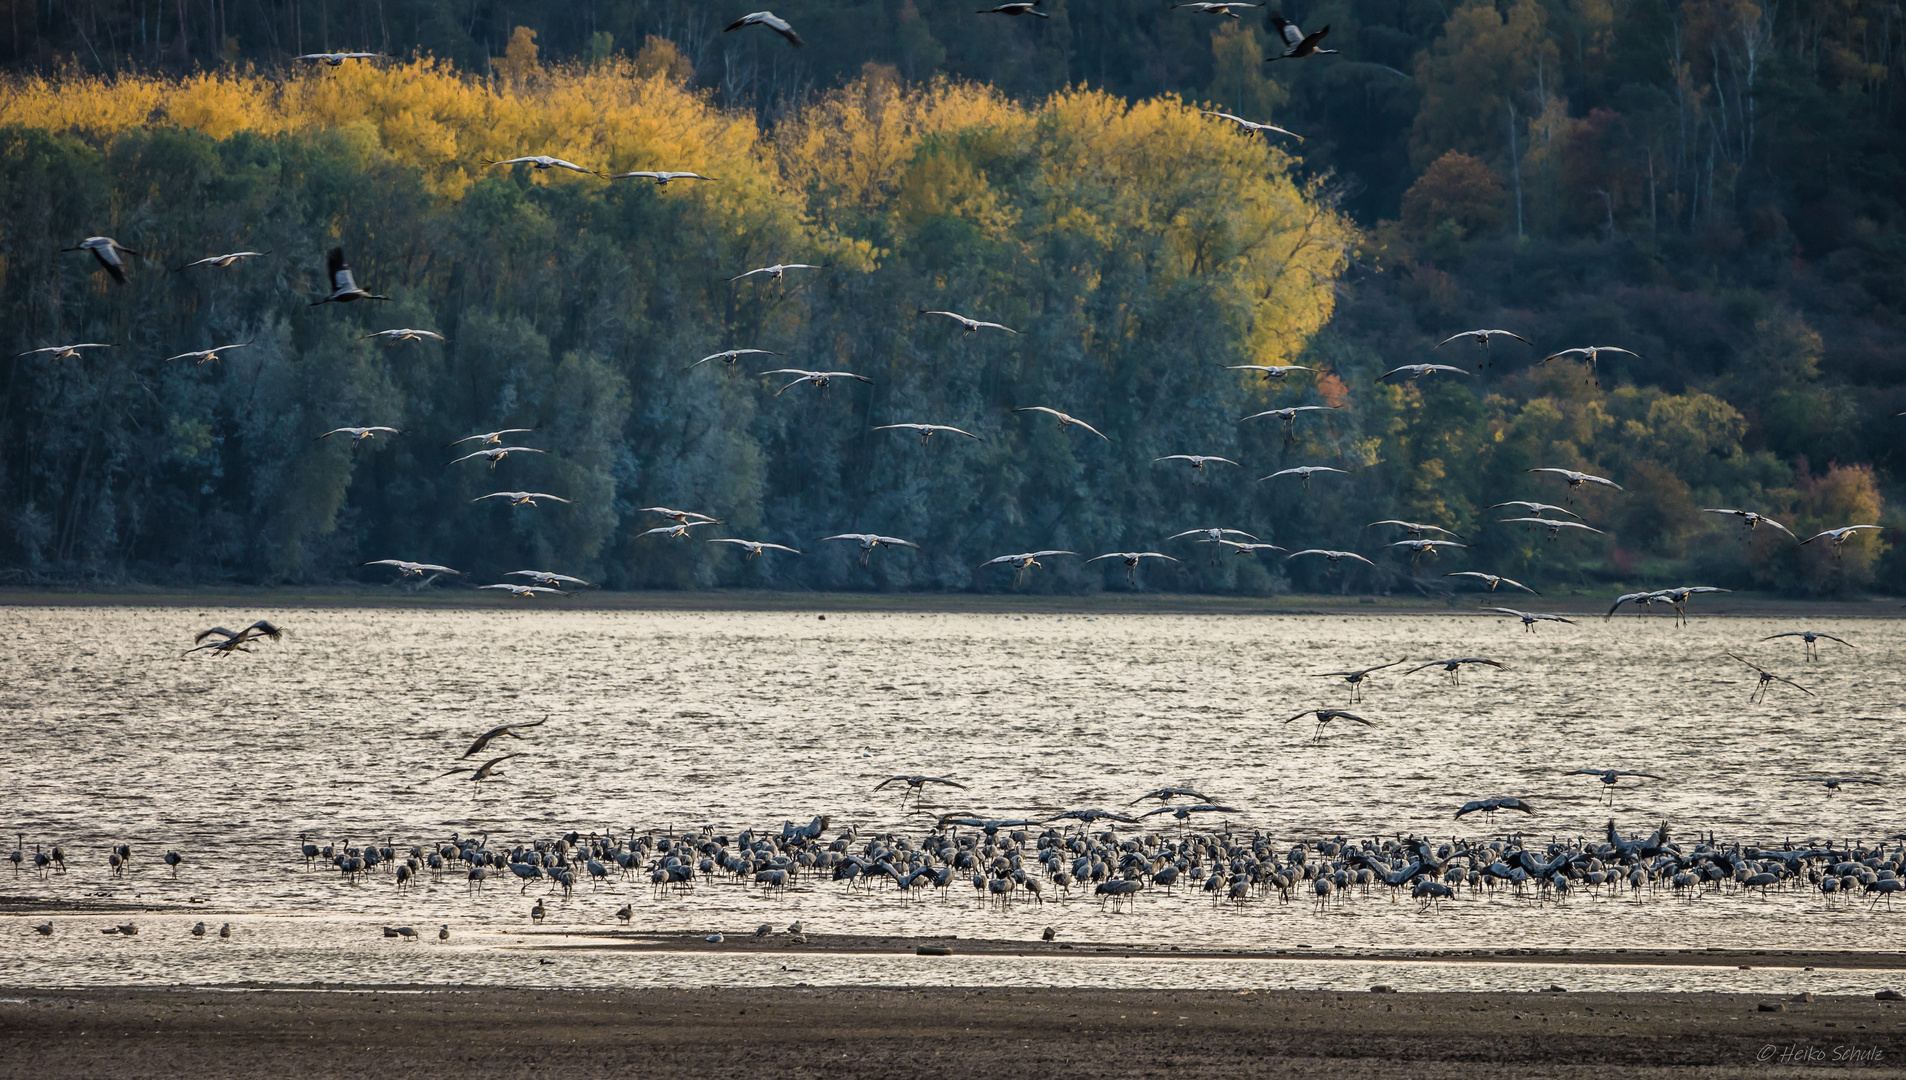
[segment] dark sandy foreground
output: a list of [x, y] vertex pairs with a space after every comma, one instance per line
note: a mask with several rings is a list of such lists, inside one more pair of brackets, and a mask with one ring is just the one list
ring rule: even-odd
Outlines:
[[1438, 994], [1045, 990], [844, 990], [820, 989], [686, 991], [376, 990], [352, 993], [179, 990], [0, 991], [0, 1077], [401, 1077], [406, 1079], [545, 1076], [736, 1077], [1262, 1077], [1401, 1078], [1745, 1076], [1854, 1068], [1877, 1075], [1906, 1074], [1906, 1004], [1840, 996], [1808, 1002], [1728, 995], [1622, 993]]

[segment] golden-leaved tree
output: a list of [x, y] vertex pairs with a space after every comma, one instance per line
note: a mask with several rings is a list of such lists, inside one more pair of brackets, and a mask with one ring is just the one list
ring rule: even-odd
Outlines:
[[[1268, 393], [1223, 364], [1290, 362], [1328, 318], [1353, 231], [1319, 191], [1294, 179], [1286, 153], [1170, 97], [1132, 103], [1083, 89], [1024, 106], [971, 83], [906, 84], [881, 68], [794, 113], [766, 140], [753, 120], [687, 88], [669, 49], [651, 41], [636, 58], [549, 65], [525, 32], [483, 78], [432, 60], [306, 68], [282, 80], [235, 71], [186, 78], [17, 80], [0, 93], [0, 126], [10, 138], [0, 198], [0, 292], [19, 347], [72, 335], [129, 344], [95, 364], [28, 368], [0, 417], [0, 490], [15, 519], [6, 560], [46, 573], [143, 572], [266, 580], [330, 578], [365, 558], [418, 557], [486, 575], [537, 564], [627, 585], [969, 586], [972, 564], [1003, 549], [1149, 542], [1193, 516], [1249, 517], [1249, 490], [1192, 490], [1149, 459], [1194, 445], [1240, 453], [1235, 413]], [[844, 547], [800, 560], [732, 560], [705, 545], [644, 538], [650, 504], [706, 508], [743, 533], [808, 547], [821, 531], [872, 530], [915, 538], [925, 552], [876, 562], [871, 579]], [[732, 347], [773, 349], [777, 364], [852, 371], [874, 379], [814, 393], [695, 358]], [[549, 454], [445, 467], [440, 443], [506, 425]], [[389, 305], [309, 306], [334, 243]], [[665, 186], [487, 163], [547, 153], [602, 172], [689, 168], [718, 180]], [[123, 288], [57, 249], [103, 232], [141, 251]], [[917, 420], [958, 423], [987, 439], [930, 456], [873, 424]], [[1065, 408], [1117, 440], [1085, 443], [1012, 407]], [[241, 247], [273, 254], [226, 270], [163, 275], [158, 267]], [[1276, 573], [1256, 565], [1201, 571], [1192, 586], [1273, 588]], [[345, 424], [387, 424], [407, 432], [350, 450], [312, 435]], [[187, 349], [256, 338], [256, 344], [204, 368], [159, 359]], [[381, 346], [363, 337], [390, 324], [437, 329], [448, 341]], [[958, 310], [1014, 327], [969, 338], [921, 308]], [[550, 491], [573, 502], [512, 509], [480, 496], [506, 489]], [[779, 281], [728, 278], [774, 261], [822, 264]], [[1043, 586], [1080, 588], [1123, 577], [1072, 565]]]

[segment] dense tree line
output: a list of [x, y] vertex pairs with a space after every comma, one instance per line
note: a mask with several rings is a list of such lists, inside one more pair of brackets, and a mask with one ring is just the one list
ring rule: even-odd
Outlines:
[[[365, 557], [420, 557], [489, 573], [543, 562], [626, 586], [1003, 587], [970, 567], [1009, 549], [1155, 547], [1180, 528], [1230, 524], [1287, 546], [1356, 547], [1380, 563], [1351, 573], [1179, 547], [1152, 585], [1193, 589], [1446, 588], [1440, 571], [1473, 565], [1560, 586], [1698, 575], [1710, 583], [1821, 592], [1906, 580], [1896, 536], [1900, 409], [1897, 23], [1869, 4], [1324, 4], [1298, 13], [1345, 55], [1266, 67], [1267, 29], [1144, 3], [1046, 4], [1051, 20], [973, 16], [970, 6], [804, 3], [783, 10], [811, 44], [798, 52], [767, 33], [719, 34], [725, 14], [674, 0], [539, 7], [343, 3], [75, 5], [59, 20], [20, 4], [7, 30], [24, 73], [4, 93], [0, 294], [15, 352], [68, 335], [122, 343], [81, 363], [15, 360], [3, 404], [0, 561], [24, 575], [328, 581]], [[926, 546], [858, 568], [850, 551], [743, 562], [699, 545], [638, 539], [656, 502], [718, 512], [730, 533], [794, 543], [848, 528], [891, 532]], [[1562, 499], [1522, 469], [1546, 463], [1604, 471], [1629, 488], [1575, 507], [1607, 535], [1557, 539], [1487, 523], [1505, 498]], [[698, 167], [722, 182], [689, 191], [480, 169], [476, 159], [543, 150], [608, 168]], [[1701, 506], [1760, 508], [1799, 530], [1870, 520], [1896, 527], [1832, 559], [1737, 532]], [[875, 379], [814, 394], [690, 360], [748, 344]], [[436, 445], [472, 431], [533, 421], [549, 458], [445, 472]], [[332, 240], [344, 243], [362, 280], [399, 298], [384, 311], [302, 310]], [[1447, 524], [1477, 547], [1421, 565], [1388, 555], [1366, 522], [1390, 516]], [[150, 255], [122, 290], [55, 248], [110, 231]], [[278, 69], [296, 51], [349, 46], [447, 59], [315, 72]], [[1253, 142], [1165, 94], [1222, 105], [1307, 135], [1302, 145]], [[274, 250], [262, 268], [164, 276], [162, 265], [223, 244]], [[356, 453], [291, 437], [343, 423], [394, 423], [412, 434]], [[1029, 588], [1124, 588], [1123, 570], [1058, 561]], [[1098, 446], [1007, 411], [1025, 403], [1064, 407], [1112, 437]], [[577, 498], [554, 512], [469, 506], [474, 494], [520, 486]], [[1531, 365], [1549, 350], [1618, 343], [1643, 357], [1602, 360], [1598, 387], [1577, 364]], [[831, 264], [809, 279], [728, 285], [724, 274], [783, 258]], [[1295, 403], [1348, 406], [1284, 439], [1277, 424], [1237, 416]], [[920, 446], [874, 423], [954, 422], [986, 442]], [[1514, 328], [1543, 348], [1499, 341], [1482, 369], [1472, 345], [1434, 342], [1478, 324]], [[921, 306], [968, 311], [1026, 332], [972, 336], [912, 315]], [[352, 336], [387, 324], [435, 327], [451, 342], [382, 349]], [[154, 359], [256, 334], [257, 344], [204, 371]], [[1440, 358], [1476, 374], [1373, 386], [1388, 366]], [[1154, 456], [1217, 453], [1245, 463], [1197, 483]], [[1222, 366], [1290, 361], [1329, 370], [1262, 385]], [[1348, 467], [1304, 486], [1251, 481], [1293, 463]]]

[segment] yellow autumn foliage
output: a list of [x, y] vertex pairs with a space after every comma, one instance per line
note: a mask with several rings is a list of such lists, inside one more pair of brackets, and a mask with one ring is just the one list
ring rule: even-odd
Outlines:
[[907, 87], [876, 68], [782, 126], [775, 140], [782, 176], [803, 195], [817, 224], [858, 233], [885, 216], [889, 234], [901, 235], [920, 218], [951, 212], [967, 219], [991, 240], [1032, 246], [1044, 233], [1063, 232], [1084, 238], [1101, 251], [1144, 251], [1147, 272], [1167, 284], [1191, 279], [1224, 293], [1242, 313], [1237, 329], [1251, 363], [1290, 363], [1334, 311], [1332, 283], [1344, 267], [1354, 228], [1317, 192], [1290, 177], [1288, 156], [1170, 96], [1134, 103], [1092, 89], [1062, 92], [1031, 108], [1015, 105], [991, 88], [942, 80], [923, 87]]
[[[1167, 285], [1190, 281], [1221, 296], [1250, 363], [1288, 364], [1332, 314], [1334, 279], [1342, 270], [1353, 229], [1325, 200], [1293, 179], [1285, 152], [1209, 118], [1173, 96], [1132, 103], [1092, 89], [1066, 91], [1028, 108], [990, 87], [946, 80], [912, 87], [878, 66], [787, 119], [766, 140], [751, 113], [722, 110], [656, 65], [621, 58], [590, 65], [541, 66], [527, 34], [515, 38], [495, 77], [479, 77], [432, 58], [313, 67], [271, 77], [244, 70], [186, 77], [18, 76], [0, 83], [0, 124], [69, 131], [97, 139], [165, 122], [223, 139], [241, 131], [270, 135], [341, 131], [370, 153], [415, 170], [438, 199], [459, 200], [493, 160], [546, 153], [604, 172], [685, 168], [720, 178], [721, 184], [672, 186], [669, 195], [708, 201], [739, 231], [765, 213], [786, 213], [815, 227], [814, 246], [839, 266], [866, 271], [879, 265], [875, 234], [898, 235], [920, 220], [949, 213], [969, 221], [991, 240], [1029, 252], [1049, 233], [1070, 233], [1113, 261], [1126, 254], [1144, 259], [1146, 275]], [[542, 184], [599, 183], [553, 169], [532, 177]], [[1013, 163], [1005, 182], [990, 175], [1000, 163]], [[1079, 269], [1093, 288], [1099, 267]]]
[[843, 89], [827, 95], [781, 127], [776, 140], [782, 174], [798, 189], [807, 193], [822, 223], [841, 225], [852, 212], [870, 212], [895, 194], [904, 170], [927, 138], [956, 131], [988, 130], [1026, 138], [1031, 116], [991, 87], [942, 80], [925, 89], [905, 88], [891, 70], [871, 65], [863, 77]]
[[[453, 200], [461, 196], [489, 161], [542, 152], [607, 172], [649, 168], [688, 169], [723, 178], [721, 191], [701, 194], [740, 203], [774, 189], [774, 172], [758, 150], [758, 129], [751, 116], [721, 110], [656, 71], [643, 78], [627, 58], [592, 65], [540, 70], [539, 78], [487, 79], [460, 72], [446, 62], [425, 58], [400, 63], [317, 66], [274, 79], [248, 72], [200, 74], [180, 79], [145, 76], [106, 77], [80, 74], [14, 77], [0, 84], [0, 126], [18, 125], [104, 137], [155, 123], [171, 123], [222, 139], [240, 131], [266, 134], [315, 132], [367, 121], [394, 162], [419, 169], [433, 193]], [[545, 175], [539, 182], [570, 182], [576, 177]]]

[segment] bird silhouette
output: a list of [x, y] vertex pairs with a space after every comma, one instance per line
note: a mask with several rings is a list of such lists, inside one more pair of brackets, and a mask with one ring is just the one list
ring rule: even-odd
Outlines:
[[331, 293], [322, 299], [311, 302], [311, 307], [329, 303], [348, 303], [364, 300], [390, 301], [392, 297], [373, 294], [361, 288], [356, 284], [341, 247], [333, 247], [329, 253], [327, 260], [327, 277], [331, 285]]
[[1266, 58], [1266, 62], [1291, 59], [1301, 59], [1317, 55], [1337, 54], [1339, 50], [1321, 48], [1318, 43], [1331, 31], [1329, 24], [1308, 35], [1304, 34], [1299, 27], [1279, 15], [1273, 14], [1269, 18], [1272, 28], [1286, 46], [1284, 53]]
[[125, 264], [120, 255], [140, 255], [139, 251], [125, 247], [112, 238], [92, 235], [71, 248], [60, 249], [65, 252], [85, 251], [91, 254], [100, 268], [105, 270], [118, 284], [126, 284]]
[[724, 28], [725, 33], [753, 25], [765, 26], [779, 34], [795, 47], [800, 47], [805, 44], [788, 22], [776, 16], [770, 11], [761, 11], [746, 15]]

